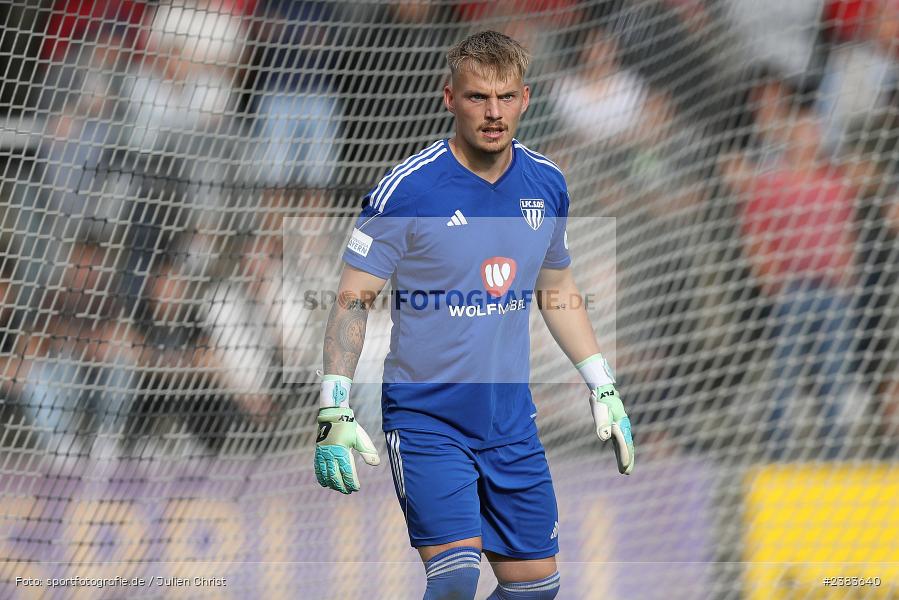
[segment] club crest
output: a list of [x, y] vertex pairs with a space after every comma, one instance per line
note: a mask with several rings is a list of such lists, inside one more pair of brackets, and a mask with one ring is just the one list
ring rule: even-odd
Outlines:
[[539, 229], [543, 221], [545, 212], [545, 203], [543, 199], [520, 199], [520, 206], [523, 217], [530, 227], [535, 231]]

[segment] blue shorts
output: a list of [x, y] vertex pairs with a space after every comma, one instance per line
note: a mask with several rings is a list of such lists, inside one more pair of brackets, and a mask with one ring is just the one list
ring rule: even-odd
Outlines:
[[476, 536], [482, 537], [483, 549], [505, 556], [523, 559], [547, 558], [558, 554], [558, 510], [551, 478], [543, 447], [537, 435], [506, 445], [474, 451], [453, 438], [437, 433], [405, 429], [386, 432], [387, 445], [397, 496], [405, 516], [411, 544], [415, 547], [438, 545]]

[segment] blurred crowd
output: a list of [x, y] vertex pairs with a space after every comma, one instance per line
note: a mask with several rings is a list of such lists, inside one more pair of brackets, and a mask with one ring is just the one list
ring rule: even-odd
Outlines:
[[[57, 0], [20, 14], [18, 37], [32, 35], [33, 72], [19, 75], [26, 92], [10, 122], [34, 117], [38, 130], [25, 145], [0, 150], [2, 350], [5, 443], [65, 456], [93, 453], [148, 452], [147, 445], [190, 444], [198, 452], [220, 452], [226, 440], [270, 448], [311, 425], [310, 413], [292, 411], [314, 395], [321, 325], [289, 300], [338, 267], [341, 242], [365, 190], [393, 163], [452, 128], [438, 95], [445, 77], [443, 50], [474, 28], [500, 28], [531, 48], [533, 103], [517, 137], [563, 165], [572, 194], [572, 233], [580, 216], [617, 217], [617, 368], [640, 437], [657, 453], [762, 449], [766, 458], [886, 456], [899, 444], [899, 364], [895, 338], [899, 219], [899, 3], [895, 0], [598, 0], [510, 0], [502, 2], [411, 2]], [[284, 225], [297, 228], [301, 264], [288, 264]], [[584, 290], [602, 286], [585, 268], [577, 273]]]

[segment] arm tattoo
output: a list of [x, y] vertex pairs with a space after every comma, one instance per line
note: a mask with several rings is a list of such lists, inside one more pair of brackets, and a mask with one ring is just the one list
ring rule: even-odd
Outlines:
[[363, 347], [368, 311], [364, 302], [358, 298], [350, 296], [342, 296], [332, 307], [326, 327], [323, 354], [323, 369], [326, 374], [334, 374], [352, 378], [354, 374]]

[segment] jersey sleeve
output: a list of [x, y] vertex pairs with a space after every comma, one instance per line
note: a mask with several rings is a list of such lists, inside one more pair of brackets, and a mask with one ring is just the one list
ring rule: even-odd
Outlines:
[[567, 222], [569, 206], [569, 196], [566, 185], [562, 190], [559, 196], [557, 213], [554, 220], [554, 227], [553, 234], [542, 265], [542, 268], [563, 269], [569, 266], [571, 262], [571, 258], [568, 250], [567, 235]]
[[365, 196], [362, 209], [343, 254], [343, 262], [368, 273], [384, 279], [390, 278], [396, 269], [397, 264], [406, 254], [414, 231], [416, 215], [408, 199], [395, 194], [377, 210], [372, 204], [373, 190]]

